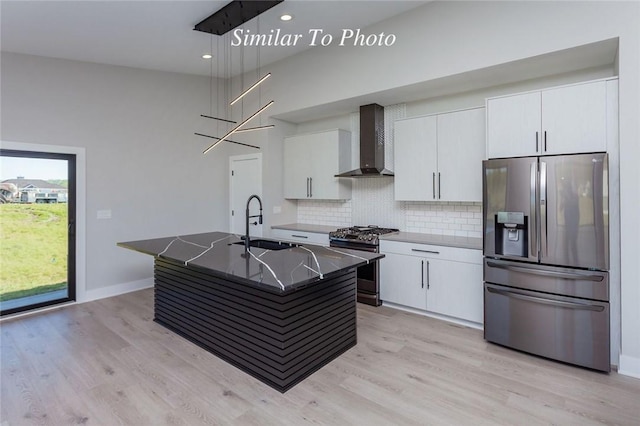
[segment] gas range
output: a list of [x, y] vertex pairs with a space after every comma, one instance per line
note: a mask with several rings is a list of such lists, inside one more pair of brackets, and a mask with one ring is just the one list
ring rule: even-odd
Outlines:
[[[398, 229], [384, 228], [373, 226], [356, 226], [347, 228], [341, 228], [329, 233], [330, 247], [352, 249], [373, 252], [379, 252], [379, 236], [381, 235], [400, 232]], [[379, 261], [374, 261], [358, 268], [357, 273], [357, 301], [363, 303], [374, 306], [380, 306], [382, 302], [379, 295], [380, 291], [379, 280]]]
[[330, 241], [335, 242], [339, 241], [342, 242], [352, 242], [358, 245], [363, 245], [378, 246], [379, 242], [379, 235], [399, 232], [399, 229], [387, 228], [383, 228], [369, 225], [371, 226], [356, 226], [345, 228], [340, 228], [335, 231], [329, 233]]

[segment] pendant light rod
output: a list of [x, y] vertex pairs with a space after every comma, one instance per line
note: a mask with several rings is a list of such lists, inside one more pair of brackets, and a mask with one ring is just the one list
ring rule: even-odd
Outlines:
[[265, 80], [271, 76], [271, 73], [268, 73], [250, 87], [247, 89], [232, 101], [231, 101], [229, 105], [231, 106], [233, 105], [242, 98], [259, 85]]
[[275, 102], [272, 100], [253, 114], [232, 129], [225, 135], [213, 144], [203, 151], [203, 154], [207, 154], [210, 150], [221, 142], [225, 140], [238, 130], [242, 126], [261, 113], [269, 107]]
[[201, 117], [217, 120], [226, 122], [235, 124], [238, 122], [234, 121], [225, 119], [201, 114]]
[[255, 127], [240, 129], [238, 129], [235, 133], [249, 132], [251, 131], [264, 130], [275, 127], [275, 125], [271, 124], [272, 125], [267, 125]]
[[[227, 139], [226, 142], [228, 142], [253, 148], [260, 149], [260, 147], [253, 145], [248, 144], [230, 140]], [[216, 139], [220, 140], [221, 138], [216, 137], [208, 135], [197, 133], [193, 133], [198, 136], [205, 137], [209, 138]], [[218, 142], [217, 142], [213, 145], [215, 146]]]

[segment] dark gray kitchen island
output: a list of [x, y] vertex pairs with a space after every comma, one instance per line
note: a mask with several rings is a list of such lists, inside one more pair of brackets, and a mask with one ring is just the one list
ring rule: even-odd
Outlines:
[[309, 245], [298, 245], [290, 248], [275, 250], [253, 247], [247, 253], [238, 236], [226, 233], [207, 233], [118, 243], [119, 246], [154, 256], [155, 300], [155, 321], [186, 338], [281, 392], [286, 391], [356, 344], [356, 267], [381, 258], [381, 254]]

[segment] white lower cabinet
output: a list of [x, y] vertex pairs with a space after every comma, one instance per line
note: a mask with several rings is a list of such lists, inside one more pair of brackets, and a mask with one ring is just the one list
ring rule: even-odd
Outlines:
[[483, 323], [482, 251], [478, 250], [389, 241], [381, 241], [380, 250], [386, 257], [380, 261], [380, 294], [382, 301], [476, 323]]
[[384, 301], [423, 310], [427, 309], [426, 286], [424, 283], [424, 259], [417, 257], [391, 253], [384, 253], [385, 257], [380, 262], [380, 298]]
[[483, 323], [483, 299], [482, 264], [449, 261], [443, 260], [430, 260], [429, 265], [429, 282], [427, 294], [427, 310], [436, 313], [477, 323]]
[[297, 231], [282, 229], [271, 229], [271, 238], [282, 241], [295, 242], [305, 244], [309, 244], [325, 246], [329, 246], [329, 234], [301, 231]]

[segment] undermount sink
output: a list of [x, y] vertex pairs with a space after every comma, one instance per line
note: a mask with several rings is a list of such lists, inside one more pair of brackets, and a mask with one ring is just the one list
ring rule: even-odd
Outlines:
[[[269, 250], [280, 250], [289, 249], [297, 246], [296, 244], [271, 240], [261, 239], [257, 239], [253, 240], [250, 240], [250, 247], [255, 247], [264, 249]], [[244, 241], [231, 244], [235, 245], [244, 245]]]

